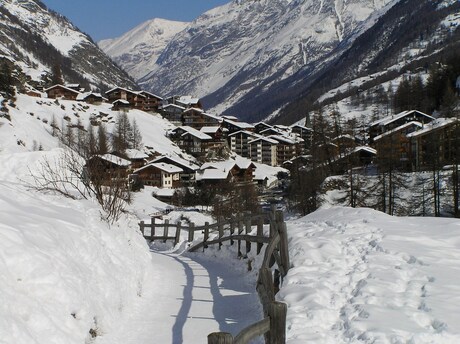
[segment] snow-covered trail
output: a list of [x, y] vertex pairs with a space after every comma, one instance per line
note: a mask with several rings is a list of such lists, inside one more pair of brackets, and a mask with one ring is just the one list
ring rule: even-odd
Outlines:
[[201, 254], [192, 254], [182, 255], [171, 253], [164, 253], [152, 251], [152, 272], [142, 291], [142, 297], [137, 304], [130, 307], [130, 311], [125, 313], [125, 318], [120, 321], [120, 326], [97, 338], [96, 344], [143, 344], [160, 343], [164, 344], [197, 343], [204, 343], [209, 333], [217, 331], [229, 332], [235, 334], [251, 323], [257, 321], [261, 316], [254, 284], [222, 260], [213, 260]]

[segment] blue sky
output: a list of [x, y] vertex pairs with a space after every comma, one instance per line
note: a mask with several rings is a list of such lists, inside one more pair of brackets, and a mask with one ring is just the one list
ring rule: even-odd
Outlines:
[[191, 21], [204, 12], [208, 10], [226, 3], [230, 2], [230, 0], [42, 0], [49, 8], [64, 15], [72, 21], [79, 29], [88, 34], [96, 41], [107, 38], [113, 38], [121, 35], [144, 21], [155, 18], [160, 18], [183, 21]]

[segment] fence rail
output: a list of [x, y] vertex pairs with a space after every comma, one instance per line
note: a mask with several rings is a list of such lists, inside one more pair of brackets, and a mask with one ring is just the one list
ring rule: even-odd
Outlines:
[[[250, 252], [252, 243], [257, 244], [257, 255], [261, 252], [263, 245], [267, 245], [259, 272], [256, 288], [262, 307], [264, 316], [262, 320], [247, 327], [234, 337], [230, 333], [218, 332], [208, 334], [208, 344], [247, 344], [252, 340], [264, 334], [266, 344], [285, 344], [286, 318], [287, 308], [286, 304], [275, 301], [275, 295], [279, 289], [281, 279], [285, 277], [288, 272], [290, 265], [288, 246], [287, 228], [282, 211], [276, 211], [272, 209], [269, 218], [270, 227], [269, 236], [264, 236], [263, 228], [265, 215], [253, 215], [248, 212], [227, 221], [220, 219], [214, 225], [206, 222], [204, 226], [195, 226], [194, 222], [182, 227], [181, 223], [171, 224], [166, 219], [164, 224], [156, 223], [153, 216], [149, 225], [143, 221], [139, 223], [141, 231], [145, 238], [151, 240], [174, 240], [175, 244], [179, 243], [181, 230], [188, 231], [188, 241], [193, 242], [196, 231], [203, 232], [203, 240], [192, 247], [188, 251], [195, 251], [199, 249], [205, 249], [211, 245], [219, 245], [219, 249], [226, 242], [230, 241], [232, 245], [237, 241], [238, 247], [238, 255], [242, 255], [242, 245], [244, 241], [246, 254]], [[253, 223], [258, 227], [255, 235], [251, 234]], [[210, 239], [210, 233], [217, 234], [217, 238]], [[175, 230], [175, 235], [170, 237], [169, 232]], [[146, 228], [150, 228], [150, 233], [146, 233]], [[162, 228], [162, 235], [157, 235], [157, 231], [161, 232]], [[275, 263], [277, 268], [272, 272]]]

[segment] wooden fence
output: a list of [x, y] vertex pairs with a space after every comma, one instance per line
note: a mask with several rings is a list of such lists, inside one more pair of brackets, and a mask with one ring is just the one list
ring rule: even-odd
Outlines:
[[[216, 332], [208, 335], [208, 344], [246, 344], [258, 337], [264, 335], [266, 344], [285, 344], [285, 339], [287, 304], [275, 302], [275, 295], [279, 289], [281, 278], [285, 278], [290, 266], [290, 260], [288, 250], [288, 243], [287, 230], [283, 212], [273, 210], [269, 215], [270, 230], [268, 237], [264, 235], [263, 227], [266, 215], [251, 215], [251, 213], [245, 213], [226, 222], [220, 218], [217, 223], [213, 224], [206, 222], [204, 226], [196, 226], [192, 223], [188, 226], [183, 226], [179, 223], [171, 225], [166, 219], [164, 224], [157, 224], [154, 217], [148, 225], [142, 220], [139, 225], [142, 233], [147, 240], [174, 240], [175, 244], [179, 243], [181, 230], [188, 231], [188, 241], [193, 242], [196, 231], [203, 232], [203, 240], [192, 247], [188, 251], [195, 251], [201, 248], [205, 249], [210, 245], [219, 245], [219, 249], [227, 241], [232, 245], [237, 242], [239, 256], [243, 255], [241, 243], [245, 242], [244, 249], [246, 254], [250, 252], [252, 243], [257, 243], [257, 255], [261, 252], [263, 245], [267, 244], [262, 264], [260, 268], [256, 287], [263, 310], [264, 319], [244, 329], [234, 337], [230, 333]], [[253, 223], [258, 227], [255, 235], [251, 234]], [[217, 234], [214, 239], [210, 240], [211, 233]], [[276, 262], [277, 267], [272, 274], [272, 268]], [[145, 228], [150, 228], [150, 232], [146, 233]], [[174, 231], [174, 236], [168, 234]]]

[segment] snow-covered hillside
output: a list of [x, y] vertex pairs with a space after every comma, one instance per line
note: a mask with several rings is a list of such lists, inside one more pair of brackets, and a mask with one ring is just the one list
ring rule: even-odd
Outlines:
[[89, 82], [90, 86], [97, 87], [102, 85], [109, 86], [135, 86], [133, 80], [110, 60], [96, 45], [89, 36], [83, 33], [64, 17], [47, 9], [45, 5], [39, 0], [0, 0], [0, 57], [6, 58], [19, 66], [26, 75], [36, 82], [40, 82], [46, 73], [51, 73], [52, 68], [59, 64], [66, 82]]
[[[69, 125], [77, 125], [79, 121], [83, 127], [87, 128], [91, 119], [104, 125], [109, 133], [113, 131], [117, 117], [119, 113], [111, 110], [111, 104], [91, 105], [81, 102], [30, 97], [25, 95], [18, 94], [14, 107], [7, 105], [11, 121], [5, 118], [0, 118], [0, 151], [7, 152], [18, 152], [31, 151], [40, 147], [45, 150], [49, 150], [58, 146], [57, 138], [51, 135], [52, 129], [51, 125], [54, 120], [58, 128], [64, 128]], [[128, 116], [131, 121], [135, 119], [141, 133], [144, 145], [161, 154], [170, 154], [181, 155], [182, 151], [166, 136], [168, 131], [175, 127], [169, 121], [165, 120], [158, 114], [151, 114], [138, 110], [130, 110]]]
[[158, 58], [173, 36], [184, 29], [189, 23], [156, 18], [141, 24], [118, 38], [102, 40], [98, 42], [99, 47], [107, 53], [116, 63], [124, 68], [133, 78], [137, 80], [148, 74], [153, 69]]
[[98, 205], [89, 201], [75, 200], [37, 193], [26, 186], [31, 180], [28, 169], [36, 170], [44, 157], [52, 158], [58, 151], [0, 154], [0, 280], [0, 324], [1, 342], [6, 344], [21, 343], [63, 343], [76, 344], [89, 343], [93, 334], [101, 334], [112, 329], [113, 325], [126, 309], [144, 295], [143, 287], [151, 265], [147, 245], [136, 228], [136, 218], [125, 217], [117, 224], [110, 227], [102, 221]]

